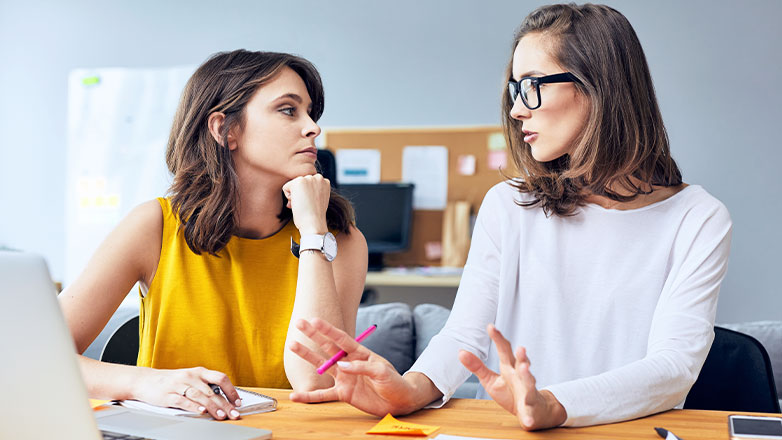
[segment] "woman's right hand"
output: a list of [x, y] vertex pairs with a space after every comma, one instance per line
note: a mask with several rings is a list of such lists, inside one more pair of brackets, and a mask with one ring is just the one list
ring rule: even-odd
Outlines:
[[343, 331], [318, 318], [310, 320], [298, 320], [295, 325], [305, 335], [314, 341], [329, 358], [324, 357], [298, 342], [293, 342], [289, 348], [295, 353], [317, 368], [340, 350], [344, 350], [348, 354], [325, 372], [333, 376], [335, 384], [330, 388], [305, 392], [293, 392], [290, 396], [291, 401], [311, 403], [338, 400], [343, 401], [365, 412], [382, 417], [389, 413], [396, 415], [407, 414], [423, 406], [416, 403], [417, 389], [397, 372], [387, 360], [361, 345]]
[[[170, 370], [147, 368], [139, 368], [141, 375], [134, 389], [133, 398], [159, 406], [180, 408], [185, 410], [202, 414], [207, 412], [215, 419], [222, 420], [227, 417], [231, 419], [237, 419], [241, 417], [234, 407], [242, 405], [238, 393], [226, 375], [220, 372], [200, 367]], [[210, 384], [218, 385], [227, 399], [213, 391]]]

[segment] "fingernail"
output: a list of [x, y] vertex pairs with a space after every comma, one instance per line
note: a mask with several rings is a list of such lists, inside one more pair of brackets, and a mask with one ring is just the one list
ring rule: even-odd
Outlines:
[[206, 408], [202, 406], [198, 407], [199, 412], [203, 414], [204, 413], [206, 412]]
[[235, 402], [235, 406], [239, 407], [240, 406], [242, 405], [242, 401], [241, 399], [237, 399]]
[[226, 413], [222, 410], [221, 409], [216, 412], [216, 413], [219, 418], [224, 418], [226, 415]]
[[351, 363], [349, 362], [341, 361], [337, 362], [339, 368], [344, 369], [350, 369], [351, 367]]
[[232, 417], [237, 418], [239, 417], [239, 412], [235, 410], [231, 410], [231, 412], [230, 413]]

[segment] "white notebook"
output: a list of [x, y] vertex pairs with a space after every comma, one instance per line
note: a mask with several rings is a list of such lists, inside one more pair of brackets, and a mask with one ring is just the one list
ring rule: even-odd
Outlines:
[[[248, 415], [272, 411], [276, 410], [277, 402], [273, 397], [236, 387], [236, 389], [242, 401], [242, 406], [236, 408], [241, 415]], [[178, 416], [212, 418], [208, 413], [201, 414], [177, 408], [163, 407], [136, 400], [123, 400], [116, 402], [124, 407], [154, 412], [160, 414]]]

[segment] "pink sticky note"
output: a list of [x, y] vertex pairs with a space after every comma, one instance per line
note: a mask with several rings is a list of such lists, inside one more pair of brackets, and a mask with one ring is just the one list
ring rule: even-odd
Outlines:
[[425, 242], [425, 253], [426, 259], [430, 260], [434, 260], [438, 259], [442, 257], [442, 245], [440, 241], [436, 242]]
[[505, 150], [499, 150], [497, 151], [489, 151], [487, 159], [488, 168], [492, 170], [496, 170], [507, 166], [507, 155]]

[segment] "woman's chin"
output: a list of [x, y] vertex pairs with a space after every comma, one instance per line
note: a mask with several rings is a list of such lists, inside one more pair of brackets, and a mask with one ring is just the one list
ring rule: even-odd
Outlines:
[[530, 152], [533, 158], [538, 162], [548, 162], [553, 161], [567, 154], [567, 151], [561, 151], [537, 147], [531, 144], [531, 148]]
[[314, 164], [310, 164], [312, 165], [306, 165], [298, 167], [297, 168], [295, 174], [292, 178], [310, 175], [313, 175], [317, 173], [317, 170]]
[[538, 162], [548, 162], [552, 160], [556, 159], [556, 155], [551, 153], [551, 152], [541, 148], [537, 148], [533, 146], [531, 149], [531, 154], [534, 159]]

